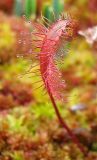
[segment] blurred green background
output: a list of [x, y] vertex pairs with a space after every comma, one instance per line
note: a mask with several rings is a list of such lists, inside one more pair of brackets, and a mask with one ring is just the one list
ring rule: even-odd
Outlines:
[[[71, 15], [77, 19], [79, 24], [79, 30], [83, 30], [97, 26], [97, 0], [27, 0], [1, 0], [0, 3], [0, 160], [66, 160], [73, 160], [73, 158], [76, 160], [83, 160], [83, 158], [80, 154], [76, 146], [75, 145], [74, 155], [72, 155], [71, 150], [72, 146], [73, 146], [72, 142], [68, 144], [68, 142], [63, 142], [64, 145], [60, 147], [60, 141], [63, 141], [64, 135], [61, 127], [58, 123], [53, 109], [48, 97], [45, 93], [42, 88], [36, 89], [42, 84], [33, 82], [41, 80], [38, 76], [31, 74], [26, 74], [30, 67], [33, 61], [31, 61], [28, 59], [18, 56], [24, 50], [22, 45], [18, 48], [18, 38], [21, 30], [27, 31], [27, 26], [25, 22], [22, 17], [24, 14], [28, 21], [30, 20], [33, 22], [38, 19], [42, 23], [47, 26], [42, 19], [41, 15], [45, 17], [53, 23], [54, 19], [54, 14], [56, 19], [58, 19], [61, 13], [67, 14]], [[64, 60], [64, 64], [60, 67], [63, 77], [67, 84], [67, 89], [68, 101], [62, 105], [59, 101], [58, 103], [61, 114], [74, 131], [76, 128], [81, 130], [82, 132], [78, 131], [78, 137], [82, 133], [82, 138], [86, 140], [85, 145], [88, 149], [90, 144], [90, 150], [97, 157], [97, 87], [97, 38], [92, 45], [88, 44], [85, 38], [79, 35], [78, 35], [70, 45], [69, 53], [65, 56]], [[65, 132], [65, 136], [68, 140], [68, 134], [67, 136]], [[29, 46], [25, 45], [25, 49]], [[86, 129], [83, 131], [80, 129]], [[83, 134], [87, 132], [87, 135]], [[89, 143], [87, 139], [90, 139]], [[94, 140], [91, 138], [95, 137]]]

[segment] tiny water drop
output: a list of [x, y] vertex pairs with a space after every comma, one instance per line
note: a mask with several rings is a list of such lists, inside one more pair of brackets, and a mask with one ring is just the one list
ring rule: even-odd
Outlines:
[[18, 55], [20, 54], [16, 55], [17, 58], [23, 58], [23, 55]]
[[21, 43], [21, 40], [17, 41], [20, 43]]
[[32, 53], [32, 49], [30, 49], [29, 51], [30, 55]]

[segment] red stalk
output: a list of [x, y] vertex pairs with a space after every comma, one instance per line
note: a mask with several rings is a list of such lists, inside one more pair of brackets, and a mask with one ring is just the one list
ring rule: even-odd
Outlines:
[[61, 125], [67, 132], [72, 139], [73, 142], [77, 145], [80, 150], [84, 155], [85, 157], [87, 154], [85, 150], [82, 146], [78, 139], [72, 131], [68, 126], [61, 116], [61, 115], [55, 101], [53, 97], [51, 92], [50, 91], [49, 86], [48, 89], [48, 93], [50, 98], [55, 111], [57, 117], [59, 121], [59, 122]]

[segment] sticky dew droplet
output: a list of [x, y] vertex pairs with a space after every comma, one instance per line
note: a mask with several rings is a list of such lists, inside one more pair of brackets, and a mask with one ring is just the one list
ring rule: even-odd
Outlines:
[[19, 40], [18, 42], [20, 45], [21, 41], [21, 40]]

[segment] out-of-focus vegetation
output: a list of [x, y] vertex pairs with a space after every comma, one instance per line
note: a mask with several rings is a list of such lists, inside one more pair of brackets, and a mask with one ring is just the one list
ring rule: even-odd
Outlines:
[[51, 1], [45, 1], [38, 0], [33, 2], [28, 0], [23, 1], [13, 0], [4, 0], [0, 2], [0, 8], [2, 12], [0, 14], [0, 84], [0, 160], [65, 160], [96, 160], [97, 158], [97, 62], [96, 43], [91, 46], [86, 42], [84, 38], [78, 36], [71, 44], [69, 53], [65, 56], [64, 63], [60, 68], [64, 79], [66, 81], [67, 85], [66, 91], [68, 96], [67, 102], [63, 104], [63, 105], [59, 103], [59, 108], [62, 115], [74, 132], [78, 137], [82, 144], [89, 152], [88, 156], [85, 158], [83, 157], [75, 145], [71, 142], [70, 138], [66, 132], [62, 128], [59, 124], [57, 120], [53, 109], [48, 97], [42, 89], [34, 89], [42, 85], [33, 81], [40, 81], [39, 77], [36, 77], [30, 74], [24, 74], [30, 67], [32, 62], [22, 57], [18, 58], [17, 55], [24, 50], [23, 46], [18, 48], [17, 44], [18, 36], [22, 30], [28, 30], [27, 26], [19, 15], [25, 14], [29, 18], [36, 20], [35, 18], [40, 18], [41, 13], [41, 9], [44, 16], [53, 21], [52, 11], [58, 14], [64, 10], [65, 13], [69, 12], [77, 18], [79, 19], [79, 25], [80, 29], [87, 28], [97, 24], [97, 2], [94, 0], [93, 1], [89, 0], [64, 0], [62, 3], [60, 0], [56, 2], [55, 0]]

